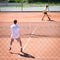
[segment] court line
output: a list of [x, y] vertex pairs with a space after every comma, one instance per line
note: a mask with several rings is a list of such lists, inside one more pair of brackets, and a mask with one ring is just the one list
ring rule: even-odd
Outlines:
[[36, 57], [37, 58], [60, 58], [60, 57], [56, 56], [57, 57], [47, 57], [49, 56], [45, 57], [38, 57], [40, 56]]
[[[60, 60], [60, 57], [56, 56], [57, 57], [50, 57], [46, 56], [48, 57], [35, 57], [35, 59], [40, 58], [59, 58]], [[20, 56], [14, 57], [3, 57], [5, 56], [1, 57], [0, 58], [24, 58]], [[27, 58], [28, 58], [28, 57], [27, 56]]]
[[[27, 43], [24, 45], [23, 50], [27, 47], [27, 46], [30, 40], [31, 40], [31, 36], [29, 38], [28, 36]], [[33, 31], [32, 31], [31, 35], [35, 33], [36, 30], [39, 24], [38, 23]]]
[[27, 43], [24, 45], [23, 50], [24, 52], [24, 50], [28, 44], [30, 40], [31, 37], [30, 36], [27, 40]]

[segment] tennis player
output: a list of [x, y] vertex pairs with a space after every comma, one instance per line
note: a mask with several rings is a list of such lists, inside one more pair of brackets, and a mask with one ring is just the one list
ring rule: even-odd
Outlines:
[[44, 13], [44, 14], [42, 18], [42, 22], [46, 14], [46, 16], [47, 16], [49, 20], [47, 21], [51, 21], [51, 19], [47, 13], [48, 7], [48, 6], [47, 4], [42, 12]]
[[17, 25], [17, 20], [13, 20], [15, 21], [12, 23], [15, 23], [11, 25], [11, 39], [10, 46], [9, 50], [11, 50], [13, 41], [14, 41], [14, 39], [18, 41], [20, 44], [20, 49], [21, 47], [20, 52], [22, 52], [22, 44], [19, 32], [20, 27]]

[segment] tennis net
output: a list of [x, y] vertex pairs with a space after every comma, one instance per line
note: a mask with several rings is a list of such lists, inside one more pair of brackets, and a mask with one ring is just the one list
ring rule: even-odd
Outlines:
[[[60, 33], [59, 35], [60, 29], [60, 22], [18, 22], [18, 24], [20, 27], [20, 33], [21, 37], [30, 37], [28, 36], [37, 37], [46, 37], [51, 36], [51, 37], [55, 36], [60, 37]], [[9, 37], [11, 33], [11, 31], [10, 26], [14, 23], [10, 22], [1, 22], [0, 25], [0, 37]]]

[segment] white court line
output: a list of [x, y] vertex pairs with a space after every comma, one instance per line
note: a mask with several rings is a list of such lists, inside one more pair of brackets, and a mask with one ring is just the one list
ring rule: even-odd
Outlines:
[[[45, 58], [43, 59], [50, 58], [48, 59], [52, 58], [56, 58], [60, 59], [60, 57], [56, 56], [57, 57], [50, 57], [46, 56], [48, 57], [35, 57], [35, 59], [39, 59], [38, 58], [42, 59]], [[24, 60], [24, 58], [20, 56], [16, 57], [3, 57], [5, 56], [1, 57], [0, 58], [23, 58]], [[27, 56], [27, 58], [28, 58], [28, 57]]]
[[27, 40], [27, 43], [24, 45], [23, 50], [25, 49], [28, 44], [28, 42], [29, 42], [31, 37], [30, 36]]
[[[23, 50], [25, 49], [29, 42], [31, 38], [31, 36], [27, 39], [27, 43], [24, 45]], [[39, 24], [37, 25], [36, 26], [32, 33], [30, 34], [34, 34]]]
[[46, 56], [48, 57], [34, 57], [37, 58], [60, 58], [60, 57], [56, 56], [57, 57], [50, 57]]

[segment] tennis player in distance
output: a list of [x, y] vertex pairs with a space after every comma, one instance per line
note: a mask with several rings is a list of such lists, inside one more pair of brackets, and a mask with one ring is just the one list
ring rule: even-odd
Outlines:
[[15, 21], [12, 23], [15, 23], [11, 25], [11, 39], [10, 46], [9, 50], [11, 51], [13, 40], [14, 42], [14, 39], [18, 41], [20, 44], [20, 52], [22, 52], [22, 44], [19, 32], [19, 28], [20, 28], [17, 24], [17, 20], [13, 20]]
[[42, 12], [44, 13], [44, 14], [42, 18], [42, 22], [46, 14], [46, 16], [47, 16], [49, 20], [47, 21], [51, 21], [51, 19], [47, 13], [48, 7], [48, 6], [47, 4]]

